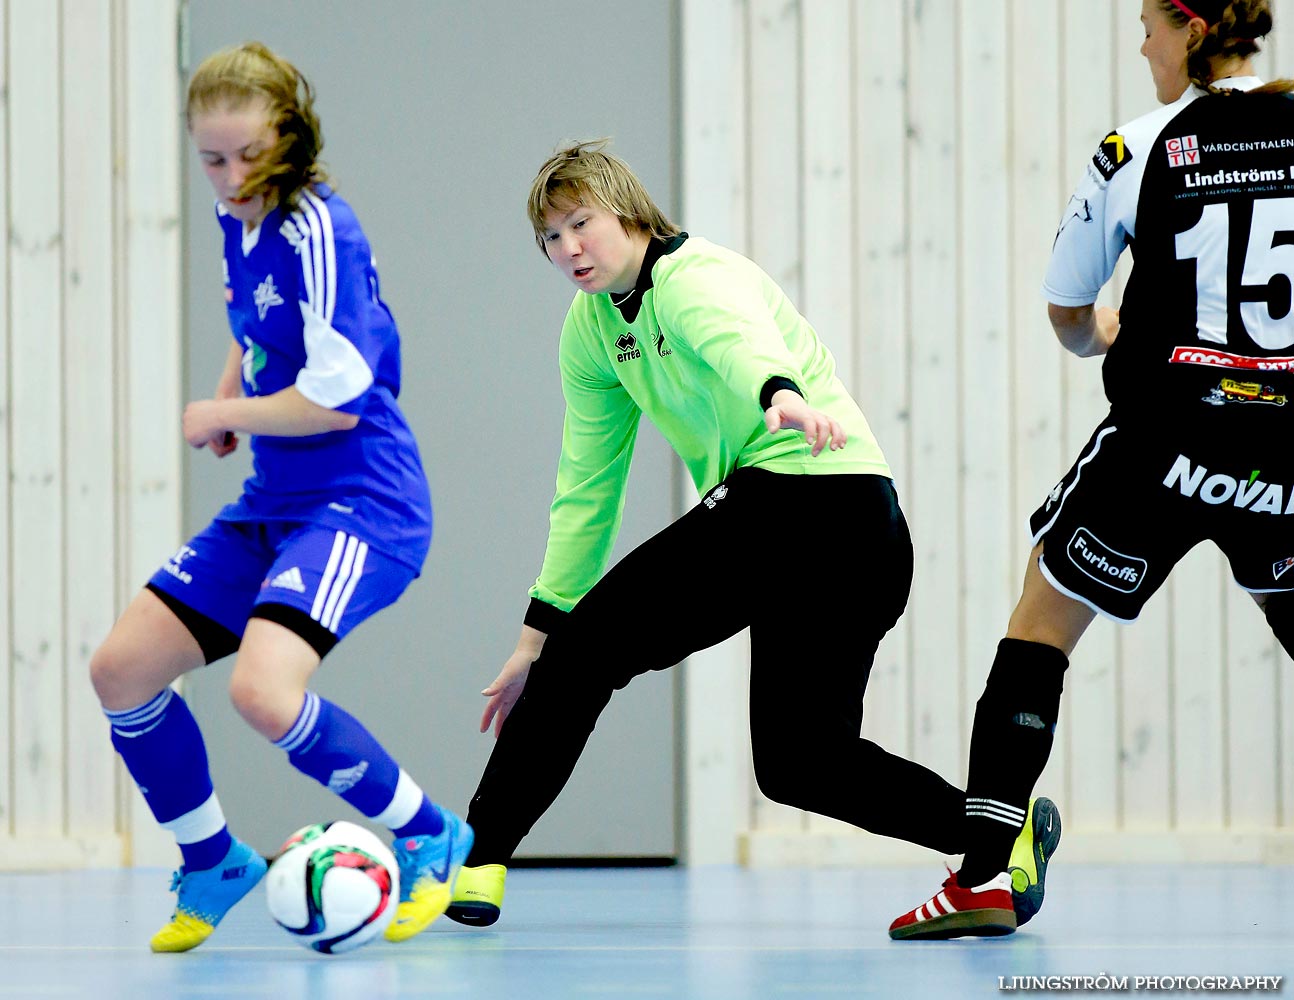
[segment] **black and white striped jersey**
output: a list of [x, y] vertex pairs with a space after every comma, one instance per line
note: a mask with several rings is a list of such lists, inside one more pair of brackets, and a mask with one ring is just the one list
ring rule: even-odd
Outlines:
[[1103, 377], [1113, 413], [1126, 426], [1144, 426], [1171, 439], [1219, 443], [1289, 431], [1294, 410], [1294, 313], [1290, 294], [1294, 270], [1294, 101], [1284, 95], [1247, 93], [1262, 83], [1254, 77], [1224, 81], [1231, 93], [1208, 95], [1192, 88], [1178, 100], [1106, 135], [1067, 206], [1058, 230], [1043, 290], [1050, 303], [1074, 306], [1093, 303], [1126, 246], [1134, 263], [1120, 306], [1120, 332], [1104, 363]]

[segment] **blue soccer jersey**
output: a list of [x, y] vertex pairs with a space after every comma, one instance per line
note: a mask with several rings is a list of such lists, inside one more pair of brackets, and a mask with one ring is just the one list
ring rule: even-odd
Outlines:
[[313, 403], [359, 416], [353, 429], [300, 437], [253, 435], [254, 470], [240, 498], [217, 514], [218, 519], [307, 521], [362, 536], [377, 549], [420, 569], [431, 540], [431, 498], [415, 439], [397, 403], [401, 374], [399, 339], [395, 321], [380, 296], [371, 248], [349, 204], [325, 186], [301, 192], [295, 209], [276, 208], [252, 231], [216, 206], [224, 236], [225, 292], [232, 335], [243, 351], [242, 388], [247, 396], [267, 396], [292, 386]]

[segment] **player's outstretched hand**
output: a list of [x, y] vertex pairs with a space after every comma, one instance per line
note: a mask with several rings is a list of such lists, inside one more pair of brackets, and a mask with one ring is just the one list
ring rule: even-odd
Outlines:
[[844, 447], [848, 437], [840, 424], [823, 412], [813, 409], [799, 394], [787, 389], [780, 389], [772, 395], [772, 404], [765, 412], [766, 425], [770, 433], [785, 429], [804, 431], [806, 442], [811, 445], [811, 456], [816, 457], [827, 446], [833, 451]]
[[534, 656], [531, 651], [519, 648], [509, 658], [495, 680], [481, 692], [489, 699], [480, 722], [480, 732], [485, 733], [493, 720], [496, 739], [506, 718], [522, 693]]

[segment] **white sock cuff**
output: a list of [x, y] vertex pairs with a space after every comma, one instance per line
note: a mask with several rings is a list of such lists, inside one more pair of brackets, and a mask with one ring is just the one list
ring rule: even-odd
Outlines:
[[284, 736], [274, 742], [275, 746], [290, 754], [298, 749], [313, 735], [321, 707], [321, 701], [318, 695], [307, 690], [304, 697], [302, 707], [294, 724]]
[[417, 813], [421, 806], [424, 796], [423, 790], [401, 767], [397, 784], [391, 801], [382, 813], [369, 818], [393, 831], [407, 825]]
[[[165, 711], [174, 696], [173, 690], [168, 687], [144, 704], [128, 709], [116, 711], [103, 710], [113, 728], [120, 734], [127, 735], [132, 730], [153, 728], [154, 723]], [[121, 727], [126, 728], [124, 733]]]
[[178, 844], [190, 844], [199, 842], [217, 834], [226, 826], [226, 821], [214, 790], [207, 800], [201, 805], [187, 813], [166, 822], [159, 824], [174, 835]]

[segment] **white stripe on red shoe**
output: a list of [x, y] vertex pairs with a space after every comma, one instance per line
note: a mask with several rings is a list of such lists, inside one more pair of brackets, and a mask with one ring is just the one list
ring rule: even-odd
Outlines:
[[1011, 893], [1012, 887], [1010, 876], [1004, 872], [980, 886], [967, 889], [958, 885], [955, 874], [950, 873], [941, 890], [923, 904], [896, 919], [890, 926], [889, 935], [893, 940], [926, 939], [944, 939], [962, 936], [992, 936], [1013, 933], [1017, 926]]

